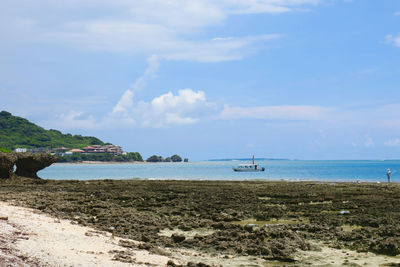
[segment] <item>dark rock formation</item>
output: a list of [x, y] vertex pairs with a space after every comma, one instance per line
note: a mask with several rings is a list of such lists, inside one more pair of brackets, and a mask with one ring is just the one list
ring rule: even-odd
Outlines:
[[6, 153], [0, 152], [0, 178], [9, 178], [11, 177], [13, 173], [13, 169], [16, 159], [16, 158], [15, 154], [11, 153]]
[[16, 168], [17, 166], [15, 173], [19, 176], [27, 177], [32, 178], [40, 178], [37, 176], [37, 172], [45, 168], [58, 161], [58, 158], [55, 157], [49, 154], [41, 154], [23, 153], [19, 153], [18, 155], [17, 153]]
[[172, 235], [171, 237], [174, 242], [177, 243], [183, 242], [185, 240], [185, 236], [183, 235], [176, 234], [172, 234]]

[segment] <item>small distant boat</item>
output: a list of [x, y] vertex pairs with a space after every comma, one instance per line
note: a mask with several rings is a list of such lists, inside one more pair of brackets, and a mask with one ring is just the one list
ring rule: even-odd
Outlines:
[[263, 167], [261, 167], [257, 164], [255, 164], [254, 159], [254, 154], [253, 156], [253, 160], [252, 164], [240, 164], [236, 167], [233, 167], [233, 170], [236, 172], [252, 172], [265, 171], [265, 168]]

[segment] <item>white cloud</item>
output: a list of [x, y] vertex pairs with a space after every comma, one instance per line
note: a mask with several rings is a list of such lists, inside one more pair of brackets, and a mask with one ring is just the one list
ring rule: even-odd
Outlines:
[[217, 39], [209, 38], [199, 38], [198, 33], [204, 34], [205, 30], [214, 25], [221, 25], [230, 16], [237, 14], [273, 13], [291, 12], [303, 7], [319, 4], [323, 0], [219, 0], [215, 1], [199, 0], [172, 0], [168, 1], [162, 0], [140, 1], [117, 0], [111, 1], [100, 0], [64, 1], [37, 0], [34, 5], [28, 0], [10, 1], [3, 5], [0, 14], [0, 41], [27, 42], [40, 42], [51, 43], [98, 51], [119, 52], [138, 54], [156, 54], [161, 57], [176, 60], [190, 60], [204, 62], [214, 62], [240, 59], [252, 52], [256, 51], [268, 41], [279, 37], [279, 35], [263, 34], [255, 36], [249, 36]]
[[396, 16], [400, 15], [400, 11], [396, 12], [395, 13]]
[[148, 66], [142, 76], [138, 78], [134, 84], [132, 89], [126, 90], [121, 97], [119, 101], [114, 107], [112, 112], [105, 117], [104, 123], [109, 124], [114, 124], [119, 123], [125, 125], [130, 124], [134, 124], [147, 127], [162, 127], [167, 125], [192, 124], [197, 122], [199, 117], [206, 113], [207, 109], [211, 108], [215, 105], [207, 102], [204, 91], [194, 91], [190, 89], [179, 90], [177, 96], [171, 92], [155, 97], [151, 102], [137, 101], [136, 106], [134, 102], [135, 93], [143, 88], [146, 84], [148, 80], [152, 78], [160, 66], [159, 61], [157, 56], [154, 55], [148, 58]]
[[400, 47], [400, 35], [396, 35], [394, 36], [390, 34], [385, 37], [386, 42], [388, 42], [390, 44]]
[[[145, 71], [144, 75], [147, 76], [149, 76], [154, 75], [159, 68], [160, 66], [159, 60], [157, 56], [158, 55], [152, 55], [147, 59], [148, 65], [148, 66]], [[136, 83], [134, 87], [137, 87]], [[138, 88], [136, 89], [140, 89], [142, 88]]]
[[194, 91], [190, 88], [179, 90], [177, 95], [175, 95], [171, 92], [156, 97], [150, 102], [145, 102], [143, 101], [139, 102], [138, 107], [133, 110], [133, 115], [135, 118], [140, 117], [143, 126], [154, 127], [161, 127], [173, 124], [192, 124], [197, 122], [201, 118], [211, 113], [209, 112], [215, 112], [215, 104], [207, 102], [205, 94], [203, 91]]
[[241, 59], [246, 56], [258, 50], [260, 46], [265, 46], [265, 42], [280, 38], [279, 34], [267, 34], [255, 36], [251, 36], [224, 38], [214, 38], [210, 40], [199, 40], [193, 41], [188, 38], [184, 38], [180, 36], [176, 29], [172, 30], [163, 25], [156, 25], [125, 21], [92, 21], [83, 23], [72, 23], [64, 28], [72, 29], [59, 32], [52, 32], [41, 36], [42, 39], [49, 42], [58, 42], [62, 41], [63, 43], [97, 51], [120, 52], [139, 54], [147, 53], [145, 54], [157, 53], [160, 57], [172, 60], [183, 60], [203, 62], [215, 62], [235, 60]]
[[[313, 121], [345, 128], [370, 127], [374, 124], [373, 131], [398, 131], [400, 127], [400, 104], [377, 104], [376, 106], [364, 105], [357, 107], [331, 107], [303, 105], [259, 106], [242, 107], [226, 105], [222, 107], [207, 99], [205, 92], [200, 90], [184, 89], [176, 93], [170, 92], [154, 97], [151, 101], [141, 101], [135, 98], [132, 90], [127, 90], [122, 96], [118, 104], [114, 106], [114, 111], [103, 117], [96, 120], [86, 113], [74, 111], [58, 116], [56, 120], [43, 124], [48, 127], [64, 129], [71, 128], [89, 129], [97, 127], [112, 127], [116, 129], [134, 127], [160, 127], [172, 125], [187, 125], [197, 123], [201, 121], [209, 121], [214, 119], [235, 121], [247, 119], [258, 119], [262, 120], [291, 122], [296, 121]], [[368, 136], [364, 136], [352, 145], [360, 147], [370, 147], [375, 145], [374, 140]], [[387, 141], [385, 145], [395, 144], [395, 139], [391, 142]], [[321, 139], [324, 132], [319, 132]]]
[[298, 7], [305, 5], [315, 5], [323, 1], [319, 0], [235, 0], [231, 1], [226, 1], [231, 5], [228, 5], [229, 13], [238, 14], [247, 14], [268, 13], [281, 13], [293, 11]]
[[160, 66], [159, 61], [157, 56], [154, 55], [148, 58], [148, 66], [142, 76], [138, 78], [134, 84], [132, 89], [126, 90], [121, 97], [118, 103], [115, 105], [111, 114], [107, 115], [104, 121], [109, 123], [134, 124], [149, 127], [161, 127], [173, 124], [192, 124], [198, 121], [198, 117], [206, 113], [209, 108], [213, 108], [214, 104], [207, 102], [205, 94], [202, 90], [196, 92], [191, 89], [187, 89], [179, 90], [177, 96], [171, 92], [155, 97], [151, 102], [137, 101], [136, 106], [134, 102], [135, 93], [143, 88], [146, 84], [148, 80], [152, 78]]
[[160, 0], [154, 1], [135, 1], [129, 9], [129, 13], [138, 21], [145, 23], [149, 22], [161, 25], [166, 25], [182, 31], [190, 30], [194, 28], [200, 28], [206, 26], [206, 25], [217, 24], [226, 19], [227, 15], [217, 2], [210, 2], [202, 0], [197, 0], [185, 1], [187, 0], [169, 1]]
[[129, 90], [124, 93], [114, 111], [103, 118], [95, 121], [94, 117], [83, 112], [74, 110], [56, 116], [54, 120], [44, 122], [45, 125], [51, 128], [64, 129], [97, 129], [107, 127], [121, 128], [134, 126], [145, 127], [163, 127], [171, 125], [180, 125], [193, 124], [197, 122], [202, 118], [216, 112], [216, 105], [207, 101], [204, 91], [194, 91], [191, 89], [182, 89], [176, 94], [169, 92], [156, 97], [151, 102], [140, 101], [134, 104], [134, 99]]
[[132, 90], [129, 89], [124, 92], [119, 101], [115, 106], [113, 109], [112, 113], [115, 114], [119, 113], [123, 113], [132, 108], [133, 106], [133, 100], [134, 94]]
[[259, 46], [263, 46], [268, 41], [280, 38], [281, 36], [277, 34], [271, 34], [267, 35], [250, 36], [240, 37], [232, 37], [226, 38], [219, 37], [204, 41], [194, 42], [183, 42], [174, 44], [177, 49], [171, 50], [163, 54], [166, 59], [175, 60], [183, 60], [203, 62], [217, 62], [239, 60], [259, 50]]
[[387, 141], [383, 144], [385, 144], [385, 146], [394, 147], [400, 147], [400, 138], [394, 138], [396, 139], [391, 139]]
[[156, 97], [151, 102], [140, 101], [134, 102], [134, 98], [130, 90], [126, 91], [119, 102], [115, 107], [114, 110], [104, 121], [108, 123], [133, 124], [138, 126], [151, 127], [162, 127], [170, 125], [175, 125], [192, 124], [198, 122], [199, 119], [213, 112], [215, 113], [216, 105], [207, 101], [204, 91], [194, 91], [191, 89], [182, 89], [175, 95], [171, 92], [166, 93]]
[[328, 114], [329, 108], [318, 106], [301, 106], [303, 105], [295, 106], [266, 106], [244, 107], [232, 107], [226, 104], [219, 116], [220, 119], [234, 120], [235, 119], [253, 119], [276, 120], [321, 120], [325, 118]]
[[135, 94], [146, 86], [147, 82], [152, 78], [153, 78], [158, 69], [160, 65], [158, 57], [155, 55], [151, 55], [147, 60], [148, 65], [143, 75], [136, 80], [131, 89], [126, 90], [123, 94], [118, 102], [113, 109], [112, 113], [114, 114], [123, 113], [123, 115], [127, 116], [126, 113], [133, 108], [133, 99]]
[[172, 109], [173, 110], [186, 111], [196, 109], [198, 105], [203, 105], [206, 101], [205, 93], [202, 91], [195, 92], [190, 89], [184, 89], [178, 91], [178, 95], [174, 96], [172, 92], [167, 93], [153, 99], [151, 102], [153, 109], [160, 113], [167, 112]]

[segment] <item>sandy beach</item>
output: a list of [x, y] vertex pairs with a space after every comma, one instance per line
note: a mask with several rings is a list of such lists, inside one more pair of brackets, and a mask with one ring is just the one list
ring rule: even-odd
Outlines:
[[[89, 227], [84, 227], [72, 222], [68, 220], [61, 220], [36, 211], [28, 208], [18, 207], [2, 202], [0, 204], [0, 215], [3, 219], [0, 222], [0, 235], [1, 239], [0, 264], [2, 266], [12, 265], [13, 266], [82, 266], [148, 266], [149, 264], [159, 266], [165, 266], [170, 258], [164, 256], [152, 254], [145, 250], [130, 250], [127, 252], [118, 245], [121, 239], [112, 235], [111, 233], [99, 231]], [[136, 262], [123, 262], [129, 258], [125, 257], [118, 261], [121, 251], [134, 257]]]
[[291, 265], [340, 266], [344, 265], [361, 266], [387, 266], [400, 264], [399, 249], [399, 185], [332, 183], [305, 182], [297, 183], [278, 182], [160, 181], [131, 180], [125, 181], [35, 181], [25, 180], [19, 183], [9, 182], [0, 184], [0, 245], [0, 263], [4, 265], [41, 266], [165, 266], [274, 266]]

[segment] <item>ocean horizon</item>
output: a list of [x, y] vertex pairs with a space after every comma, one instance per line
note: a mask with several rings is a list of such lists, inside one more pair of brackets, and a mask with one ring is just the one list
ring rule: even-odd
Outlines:
[[125, 179], [160, 179], [193, 180], [274, 180], [301, 181], [322, 181], [353, 182], [357, 181], [366, 182], [387, 182], [386, 171], [389, 167], [392, 172], [391, 182], [400, 182], [400, 176], [398, 172], [400, 169], [400, 160], [306, 160], [256, 159], [256, 163], [265, 168], [264, 172], [247, 173], [245, 172], [234, 172], [232, 168], [239, 164], [250, 163], [251, 159], [226, 159], [224, 160], [212, 160], [183, 163], [110, 163], [104, 164], [82, 163], [73, 164], [67, 163], [57, 163], [39, 172], [39, 176], [45, 179], [68, 180]]

